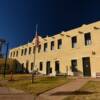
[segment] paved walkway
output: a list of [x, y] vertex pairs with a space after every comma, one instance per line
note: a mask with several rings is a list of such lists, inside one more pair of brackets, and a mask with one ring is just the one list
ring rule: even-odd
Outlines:
[[36, 100], [61, 100], [65, 98], [68, 94], [75, 91], [79, 89], [90, 80], [87, 78], [83, 78], [81, 79], [77, 79], [64, 85], [51, 90], [44, 93], [38, 96]]
[[23, 91], [10, 88], [0, 87], [0, 100], [34, 100], [34, 96], [30, 94], [28, 94]]

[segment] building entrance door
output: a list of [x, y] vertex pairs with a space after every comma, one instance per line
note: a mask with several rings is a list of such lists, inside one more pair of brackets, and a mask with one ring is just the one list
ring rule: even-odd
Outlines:
[[49, 75], [50, 73], [50, 61], [46, 62], [46, 75]]
[[56, 61], [55, 63], [55, 67], [56, 75], [60, 73], [60, 67], [59, 69], [60, 66], [59, 61]]
[[82, 58], [83, 62], [83, 75], [86, 76], [91, 76], [91, 72], [90, 63], [90, 58], [88, 57], [84, 57]]
[[72, 68], [72, 72], [77, 72], [77, 60], [75, 59], [76, 60], [71, 60], [71, 68], [72, 66], [71, 70]]

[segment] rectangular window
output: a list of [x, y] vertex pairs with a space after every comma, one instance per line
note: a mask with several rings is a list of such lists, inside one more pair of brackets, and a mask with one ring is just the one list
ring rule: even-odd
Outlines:
[[61, 49], [62, 43], [62, 39], [59, 39], [58, 42], [58, 49]]
[[18, 57], [18, 51], [16, 51], [16, 57]]
[[86, 33], [85, 35], [84, 33], [85, 45], [90, 45], [91, 43], [91, 34], [90, 33]]
[[15, 57], [15, 50], [13, 53], [13, 57]]
[[38, 54], [41, 50], [41, 45], [39, 45], [38, 48]]
[[27, 53], [27, 48], [25, 48], [24, 53], [25, 56]]
[[23, 54], [24, 50], [22, 48], [21, 52], [21, 56], [23, 56]]
[[44, 43], [44, 52], [48, 51], [47, 50], [47, 43]]
[[43, 69], [43, 64], [44, 63], [40, 62], [40, 71], [44, 70]]
[[54, 41], [51, 41], [51, 50], [54, 50]]
[[72, 40], [72, 48], [76, 48], [77, 46], [77, 37], [75, 36], [71, 38]]
[[29, 47], [29, 54], [31, 54], [31, 47]]

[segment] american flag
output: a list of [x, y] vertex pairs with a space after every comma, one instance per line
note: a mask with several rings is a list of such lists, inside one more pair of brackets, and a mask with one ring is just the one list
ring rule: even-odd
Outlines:
[[35, 46], [38, 47], [40, 42], [39, 41], [39, 36], [37, 30], [37, 26], [36, 24], [36, 29], [35, 40]]

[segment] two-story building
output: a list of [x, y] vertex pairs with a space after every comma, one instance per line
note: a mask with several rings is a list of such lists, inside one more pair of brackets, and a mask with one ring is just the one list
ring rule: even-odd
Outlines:
[[39, 40], [40, 42], [38, 48], [36, 48], [36, 53], [35, 50], [35, 38], [33, 39], [31, 43], [28, 43], [15, 48], [11, 49], [9, 53], [9, 58], [15, 59], [19, 61], [22, 65], [24, 67], [30, 72], [34, 71], [32, 70], [34, 69], [39, 71], [40, 73], [48, 75], [54, 75], [67, 73], [68, 75], [72, 75], [89, 76], [96, 77], [96, 73], [100, 73], [100, 21], [94, 23], [86, 25], [82, 25], [82, 26], [75, 29], [73, 29], [69, 31], [64, 31], [56, 35], [52, 36], [43, 38], [39, 36]]

